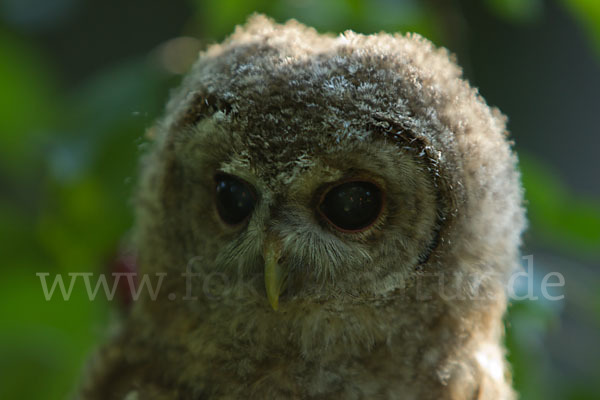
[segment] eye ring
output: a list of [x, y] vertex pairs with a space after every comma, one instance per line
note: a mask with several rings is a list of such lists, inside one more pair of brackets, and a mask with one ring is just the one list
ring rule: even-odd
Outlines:
[[337, 230], [344, 233], [358, 233], [366, 231], [378, 222], [384, 210], [385, 200], [385, 194], [380, 185], [370, 180], [356, 179], [351, 179], [334, 183], [321, 193], [317, 207], [318, 214], [330, 225]]
[[213, 195], [216, 212], [222, 222], [231, 227], [237, 227], [248, 221], [252, 214], [256, 205], [257, 199], [256, 191], [253, 186], [243, 179], [234, 175], [221, 172], [217, 172], [214, 176], [214, 190]]

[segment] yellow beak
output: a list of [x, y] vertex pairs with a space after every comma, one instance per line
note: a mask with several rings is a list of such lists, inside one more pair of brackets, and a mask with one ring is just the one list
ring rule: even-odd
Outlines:
[[273, 309], [276, 311], [278, 310], [279, 298], [280, 294], [284, 291], [287, 283], [287, 269], [281, 265], [281, 244], [278, 239], [270, 235], [269, 234], [265, 240], [263, 251], [263, 255], [265, 263], [265, 271], [264, 275], [266, 292], [268, 300]]

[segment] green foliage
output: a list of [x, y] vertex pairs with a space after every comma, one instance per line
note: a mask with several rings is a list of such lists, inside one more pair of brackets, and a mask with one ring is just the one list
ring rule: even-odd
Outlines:
[[167, 96], [167, 88], [173, 84], [171, 78], [159, 69], [154, 59], [133, 60], [103, 71], [84, 86], [63, 94], [56, 90], [58, 83], [37, 52], [12, 37], [3, 34], [0, 38], [0, 48], [7, 57], [0, 67], [3, 88], [0, 92], [0, 105], [9, 111], [0, 121], [0, 178], [9, 189], [0, 201], [0, 239], [3, 244], [3, 274], [0, 283], [0, 385], [0, 398], [62, 399], [72, 390], [93, 345], [105, 335], [109, 318], [109, 305], [106, 300], [88, 301], [83, 285], [76, 285], [71, 299], [67, 301], [55, 295], [51, 301], [45, 301], [37, 272], [49, 272], [51, 280], [55, 274], [73, 272], [102, 271], [119, 245], [119, 241], [132, 225], [130, 199], [144, 132], [158, 115]]
[[434, 41], [440, 38], [441, 34], [437, 27], [436, 15], [420, 1], [408, 0], [398, 2], [379, 0], [335, 0], [327, 1], [307, 0], [285, 1], [259, 0], [191, 0], [198, 10], [198, 17], [205, 36], [216, 40], [220, 40], [232, 31], [233, 26], [244, 22], [250, 14], [257, 12], [264, 13], [274, 18], [279, 22], [294, 18], [323, 32], [342, 32], [349, 29], [364, 33], [373, 33], [381, 31], [392, 32], [418, 32]]
[[525, 195], [528, 202], [528, 214], [535, 236], [550, 241], [555, 245], [561, 246], [566, 250], [570, 249], [598, 255], [600, 254], [600, 203], [591, 199], [581, 199], [573, 196], [557, 178], [549, 166], [522, 155], [520, 163], [523, 183], [526, 191]]
[[493, 12], [499, 16], [509, 21], [522, 23], [536, 21], [541, 15], [543, 7], [543, 0], [486, 0], [486, 3]]
[[0, 109], [10, 111], [1, 113], [0, 124], [0, 166], [7, 168], [23, 170], [33, 161], [30, 157], [32, 148], [44, 133], [44, 127], [52, 124], [56, 112], [59, 105], [54, 101], [56, 86], [48, 75], [48, 68], [40, 54], [28, 44], [7, 33], [0, 30], [0, 53], [3, 59], [0, 65], [0, 77], [10, 77], [10, 79], [2, 79], [2, 90], [0, 90]]
[[548, 363], [548, 354], [544, 347], [543, 339], [544, 335], [557, 321], [557, 317], [554, 311], [543, 303], [530, 301], [523, 301], [511, 305], [509, 312], [510, 317], [507, 326], [506, 342], [508, 349], [508, 359], [511, 365], [515, 387], [518, 388], [521, 398], [529, 400], [541, 400], [552, 398], [550, 385], [546, 384], [547, 378], [550, 374], [546, 367]]
[[[2, 318], [0, 333], [0, 399], [64, 399], [67, 393], [71, 392], [91, 346], [99, 339], [101, 334], [106, 327], [103, 323], [108, 320], [106, 302], [89, 302], [82, 286], [75, 290], [69, 302], [56, 298], [48, 302], [44, 300], [37, 277], [28, 265], [22, 266], [10, 265], [20, 271], [3, 277], [0, 283], [0, 290], [4, 299], [11, 299], [0, 303], [0, 314]], [[46, 264], [39, 270], [50, 269]]]
[[595, 45], [597, 51], [600, 55], [600, 2], [597, 0], [561, 0], [565, 5], [581, 23]]

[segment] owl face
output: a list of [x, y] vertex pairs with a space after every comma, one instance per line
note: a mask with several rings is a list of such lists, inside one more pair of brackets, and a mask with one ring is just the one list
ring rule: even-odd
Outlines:
[[394, 143], [374, 136], [341, 138], [335, 126], [326, 131], [311, 131], [316, 127], [308, 121], [300, 140], [274, 135], [259, 143], [253, 143], [252, 134], [220, 119], [218, 114], [201, 123], [174, 142], [180, 186], [170, 190], [190, 192], [171, 212], [181, 223], [181, 236], [192, 237], [196, 254], [211, 255], [204, 259], [210, 270], [226, 274], [231, 280], [254, 279], [265, 300], [274, 309], [293, 301], [323, 301], [329, 299], [380, 294], [411, 274], [419, 263], [426, 259], [434, 243], [438, 224], [436, 195], [427, 166]]

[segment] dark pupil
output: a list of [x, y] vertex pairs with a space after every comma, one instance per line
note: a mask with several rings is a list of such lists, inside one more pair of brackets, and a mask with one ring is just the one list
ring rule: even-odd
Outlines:
[[216, 176], [216, 204], [218, 212], [223, 221], [229, 224], [237, 224], [243, 221], [250, 215], [254, 208], [255, 198], [251, 188], [244, 182], [231, 176], [223, 175]]
[[378, 216], [380, 212], [382, 204], [382, 197], [381, 192], [376, 185], [368, 182], [348, 182], [333, 188], [327, 193], [320, 206], [320, 211], [328, 218], [331, 223], [344, 230], [359, 230], [367, 227], [373, 223]]

